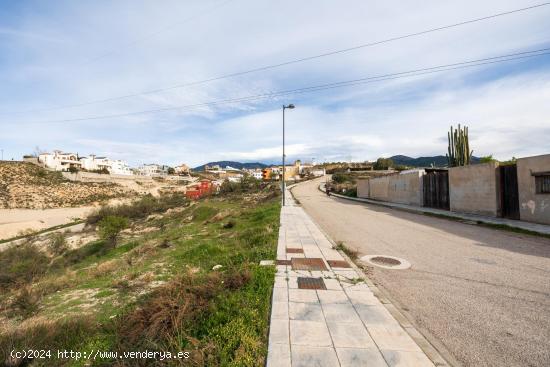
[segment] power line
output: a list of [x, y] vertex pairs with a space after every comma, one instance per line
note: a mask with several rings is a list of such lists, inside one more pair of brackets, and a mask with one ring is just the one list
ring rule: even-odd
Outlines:
[[474, 67], [511, 61], [542, 56], [550, 54], [550, 47], [536, 50], [520, 52], [509, 54], [461, 62], [417, 69], [395, 73], [381, 75], [349, 80], [293, 89], [260, 94], [195, 104], [147, 110], [125, 113], [83, 117], [79, 118], [41, 121], [29, 122], [32, 123], [59, 123], [98, 120], [110, 118], [125, 117], [146, 114], [152, 114], [173, 111], [213, 106], [243, 102], [250, 102], [270, 98], [279, 97], [292, 94], [300, 94], [353, 86], [376, 82], [406, 78], [454, 70]]
[[373, 42], [362, 44], [347, 48], [332, 51], [302, 58], [291, 60], [276, 64], [269, 65], [247, 70], [223, 75], [206, 79], [160, 88], [135, 93], [78, 103], [44, 109], [0, 113], [0, 115], [13, 114], [18, 114], [34, 112], [45, 112], [85, 106], [119, 100], [129, 98], [158, 93], [175, 89], [203, 84], [211, 82], [277, 68], [289, 65], [353, 51], [382, 44], [419, 36], [452, 28], [483, 21], [534, 9], [545, 6], [550, 5], [550, 2], [547, 2], [531, 6], [464, 21], [452, 24], [417, 32]]

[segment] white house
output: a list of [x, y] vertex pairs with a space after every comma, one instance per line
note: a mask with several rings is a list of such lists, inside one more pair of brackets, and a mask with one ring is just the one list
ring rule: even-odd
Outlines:
[[168, 175], [168, 169], [169, 167], [165, 165], [153, 164], [144, 164], [139, 167], [138, 168], [138, 172], [140, 175], [147, 176], [151, 176], [155, 177], [164, 176]]
[[262, 180], [263, 178], [262, 171], [260, 170], [254, 170], [256, 171], [252, 171], [251, 174], [254, 178], [258, 180]]
[[71, 168], [79, 169], [82, 165], [79, 159], [77, 154], [71, 153], [65, 153], [58, 150], [54, 150], [53, 153], [43, 153], [38, 156], [38, 161], [43, 164], [48, 168], [53, 169], [57, 171], [67, 171]]
[[126, 161], [120, 160], [112, 160], [106, 157], [97, 157], [94, 155], [89, 155], [91, 156], [81, 158], [82, 168], [89, 171], [106, 170], [111, 174], [124, 175], [132, 175], [133, 173], [128, 165]]

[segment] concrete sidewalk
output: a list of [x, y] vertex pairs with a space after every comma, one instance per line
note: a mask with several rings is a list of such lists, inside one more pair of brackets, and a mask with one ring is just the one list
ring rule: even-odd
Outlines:
[[[453, 212], [446, 210], [403, 204], [389, 202], [362, 198], [351, 197], [339, 194], [331, 193], [332, 196], [348, 200], [370, 204], [378, 205], [390, 208], [423, 214], [431, 214], [478, 223], [478, 222], [486, 224], [501, 225], [545, 235], [550, 235], [550, 225], [539, 224], [503, 218], [483, 216], [479, 215]], [[325, 192], [324, 183], [319, 185], [319, 190]]]
[[[432, 362], [402, 326], [373, 292], [376, 288], [347, 262], [301, 207], [296, 205], [287, 191], [287, 206], [282, 208], [277, 255], [278, 264], [273, 294], [267, 367], [290, 366], [296, 367], [325, 366], [435, 366]], [[439, 356], [438, 365], [445, 364]]]

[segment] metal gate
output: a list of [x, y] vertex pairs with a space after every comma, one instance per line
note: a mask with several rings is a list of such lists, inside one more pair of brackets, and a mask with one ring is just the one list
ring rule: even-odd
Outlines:
[[449, 187], [448, 170], [426, 170], [426, 175], [423, 176], [423, 206], [428, 207], [449, 210]]
[[501, 213], [502, 217], [512, 219], [519, 219], [519, 199], [518, 190], [517, 167], [516, 165], [499, 166], [500, 173]]

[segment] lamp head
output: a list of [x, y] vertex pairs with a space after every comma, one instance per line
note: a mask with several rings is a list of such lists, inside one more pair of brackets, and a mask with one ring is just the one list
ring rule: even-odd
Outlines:
[[294, 104], [290, 104], [285, 106], [284, 104], [283, 107], [285, 109], [293, 109], [295, 108]]

